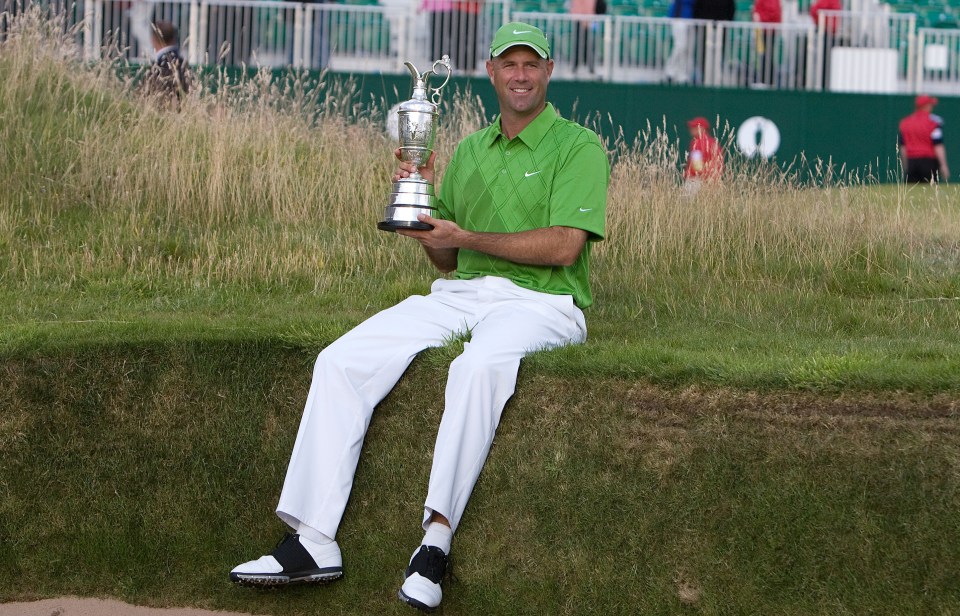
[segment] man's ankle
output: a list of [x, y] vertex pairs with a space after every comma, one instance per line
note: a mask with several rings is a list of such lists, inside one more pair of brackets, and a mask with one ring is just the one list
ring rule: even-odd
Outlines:
[[445, 554], [449, 554], [451, 546], [453, 533], [452, 529], [447, 525], [440, 522], [432, 522], [428, 524], [422, 543], [424, 545], [437, 547], [441, 549]]

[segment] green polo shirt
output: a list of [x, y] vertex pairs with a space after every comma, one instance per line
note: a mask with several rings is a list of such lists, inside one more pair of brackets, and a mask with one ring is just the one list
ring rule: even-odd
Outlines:
[[488, 127], [470, 135], [459, 144], [443, 177], [439, 197], [439, 216], [471, 231], [509, 233], [553, 226], [575, 227], [589, 232], [588, 243], [575, 263], [567, 268], [520, 264], [472, 250], [459, 249], [455, 279], [469, 279], [489, 275], [507, 278], [522, 287], [547, 293], [572, 295], [578, 307], [587, 308], [592, 302], [589, 280], [590, 243], [604, 238], [606, 199], [610, 170], [608, 158], [597, 134], [578, 124], [560, 117], [550, 103], [516, 138], [508, 140], [501, 131], [500, 118]]

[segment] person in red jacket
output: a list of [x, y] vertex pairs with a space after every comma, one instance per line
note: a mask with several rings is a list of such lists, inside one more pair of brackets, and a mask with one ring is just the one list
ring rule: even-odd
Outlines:
[[917, 183], [923, 182], [948, 181], [949, 173], [943, 139], [942, 118], [931, 113], [939, 99], [926, 95], [921, 95], [915, 98], [915, 112], [901, 120], [899, 125], [898, 144], [901, 161], [907, 182]]
[[703, 181], [715, 181], [720, 179], [723, 170], [724, 162], [723, 152], [717, 140], [711, 133], [711, 126], [707, 119], [702, 117], [696, 117], [687, 122], [691, 138], [684, 169], [684, 179], [687, 190], [691, 192], [697, 191]]

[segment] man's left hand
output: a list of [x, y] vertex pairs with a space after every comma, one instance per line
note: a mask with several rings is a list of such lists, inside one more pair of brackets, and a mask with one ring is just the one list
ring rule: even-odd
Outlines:
[[422, 213], [417, 216], [419, 221], [434, 226], [429, 230], [421, 230], [402, 228], [395, 230], [398, 234], [416, 239], [426, 248], [436, 250], [454, 249], [459, 248], [458, 237], [463, 230], [454, 222], [435, 218]]

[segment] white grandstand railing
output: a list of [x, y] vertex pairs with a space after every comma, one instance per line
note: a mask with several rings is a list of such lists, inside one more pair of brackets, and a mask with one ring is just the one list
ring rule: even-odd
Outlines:
[[609, 16], [595, 16], [537, 12], [518, 12], [512, 13], [512, 20], [528, 23], [541, 29], [551, 43], [551, 55], [555, 62], [554, 75], [558, 78], [574, 78], [581, 76], [586, 79], [602, 79], [611, 80], [615, 67], [611, 59], [611, 37], [613, 18]]
[[916, 91], [939, 95], [960, 95], [960, 30], [947, 29], [923, 28], [918, 30], [917, 65], [916, 69], [917, 79]]
[[[761, 87], [785, 90], [830, 90], [837, 91], [960, 94], [960, 30], [917, 29], [916, 15], [878, 11], [820, 11], [818, 22], [771, 24], [747, 22], [717, 22], [650, 17], [512, 11], [514, 0], [484, 0], [477, 15], [452, 17], [411, 10], [410, 0], [382, 0], [376, 5], [290, 2], [261, 0], [0, 0], [0, 41], [12, 15], [26, 2], [63, 15], [66, 28], [77, 24], [76, 35], [89, 60], [115, 52], [135, 63], [150, 60], [149, 21], [165, 18], [179, 27], [183, 49], [190, 63], [278, 67], [289, 66], [337, 71], [404, 73], [403, 62], [410, 61], [421, 68], [431, 63], [441, 51], [452, 57], [456, 74], [483, 75], [487, 44], [496, 28], [514, 18], [541, 26], [552, 42], [556, 78], [632, 83], [684, 83], [717, 87]], [[437, 43], [432, 34], [446, 31], [446, 38]]]
[[382, 7], [329, 4], [318, 5], [267, 0], [219, 0], [215, 2], [199, 2], [195, 0], [167, 0], [131, 3], [127, 0], [87, 0], [86, 30], [92, 33], [87, 48], [88, 55], [95, 57], [114, 46], [131, 61], [145, 61], [152, 55], [148, 28], [151, 20], [166, 19], [177, 25], [182, 37], [182, 48], [190, 64], [245, 65], [275, 67], [292, 65], [318, 69], [327, 66], [336, 69], [367, 71], [398, 70], [396, 41], [408, 38], [402, 33], [391, 41], [392, 24]]
[[915, 69], [917, 48], [916, 31], [916, 15], [876, 12], [826, 11], [820, 11], [817, 32], [817, 47], [823, 60], [815, 66], [815, 79], [811, 86], [815, 89], [827, 89], [835, 91], [892, 93], [916, 91], [917, 86]]
[[83, 45], [85, 38], [85, 33], [77, 29], [76, 24], [83, 22], [83, 4], [77, 4], [72, 0], [0, 0], [0, 43], [4, 40], [6, 34], [12, 26], [12, 20], [20, 13], [24, 12], [28, 6], [32, 9], [36, 8], [42, 16], [57, 25], [62, 24], [65, 31], [72, 32], [78, 45]]
[[717, 27], [707, 52], [712, 63], [708, 76], [708, 84], [721, 87], [748, 87], [787, 90], [807, 90], [812, 67], [820, 63], [820, 54], [812, 45], [816, 32], [815, 28], [807, 24], [791, 23], [787, 24], [743, 22], [721, 22]]

